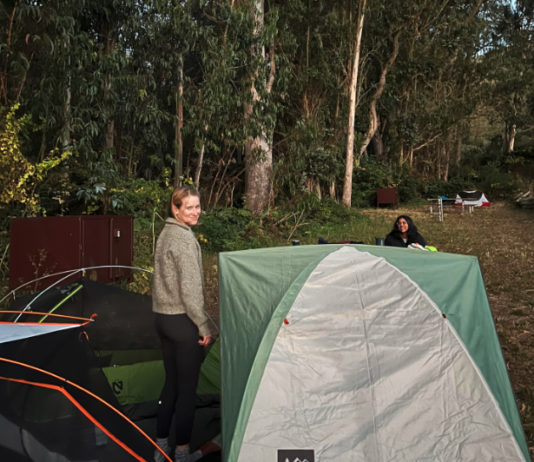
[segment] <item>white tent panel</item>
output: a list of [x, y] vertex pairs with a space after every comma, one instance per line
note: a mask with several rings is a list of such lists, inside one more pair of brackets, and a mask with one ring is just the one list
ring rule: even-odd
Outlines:
[[299, 293], [276, 339], [253, 405], [239, 456], [239, 462], [277, 461], [278, 449], [314, 449], [315, 462], [398, 461], [516, 461], [524, 459], [509, 428], [476, 368], [447, 321], [427, 296], [407, 277], [382, 259], [344, 246], [327, 257], [316, 267]]
[[69, 329], [75, 327], [79, 327], [79, 324], [55, 324], [21, 323], [0, 323], [0, 343], [4, 343], [45, 334], [61, 330]]

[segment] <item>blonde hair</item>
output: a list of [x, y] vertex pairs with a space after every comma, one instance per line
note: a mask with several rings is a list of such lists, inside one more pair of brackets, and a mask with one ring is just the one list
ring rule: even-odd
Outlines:
[[190, 186], [180, 186], [182, 187], [175, 188], [172, 193], [170, 198], [168, 210], [169, 217], [174, 218], [172, 207], [173, 205], [177, 208], [180, 208], [182, 204], [184, 198], [190, 196], [195, 196], [200, 198], [198, 191], [194, 188]]

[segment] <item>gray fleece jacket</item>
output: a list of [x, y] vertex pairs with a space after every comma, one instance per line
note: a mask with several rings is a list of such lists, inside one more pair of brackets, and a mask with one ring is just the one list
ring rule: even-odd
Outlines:
[[204, 310], [204, 280], [200, 245], [189, 227], [172, 218], [167, 218], [164, 227], [157, 240], [155, 254], [152, 299], [153, 312], [163, 314], [179, 314], [186, 313], [199, 329], [199, 335], [203, 336], [212, 334], [207, 316]]

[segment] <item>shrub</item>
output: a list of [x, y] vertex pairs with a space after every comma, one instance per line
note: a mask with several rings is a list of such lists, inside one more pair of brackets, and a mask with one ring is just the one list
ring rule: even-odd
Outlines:
[[155, 214], [166, 219], [168, 203], [172, 190], [171, 186], [164, 187], [159, 181], [151, 181], [140, 178], [141, 179], [128, 179], [123, 181], [111, 191], [116, 202], [116, 206], [113, 209], [114, 213], [135, 215], [136, 219], [152, 221]]
[[386, 165], [374, 159], [364, 158], [362, 160], [361, 167], [354, 172], [352, 198], [352, 206], [358, 208], [372, 207], [376, 205], [376, 188], [397, 187], [397, 179], [395, 173]]
[[421, 192], [422, 188], [421, 184], [419, 180], [411, 176], [404, 176], [400, 181], [397, 187], [400, 201], [404, 202], [408, 202], [417, 199], [421, 198]]
[[499, 162], [490, 162], [480, 168], [480, 181], [478, 185], [481, 190], [485, 191], [492, 200], [501, 199], [512, 196], [516, 190], [517, 186], [513, 177], [509, 172], [503, 170], [503, 168]]
[[456, 197], [457, 192], [461, 190], [465, 189], [465, 183], [463, 179], [454, 178], [447, 182], [443, 180], [439, 179], [434, 179], [430, 180], [422, 186], [423, 195], [428, 198], [434, 198], [445, 195], [447, 197], [452, 198]]
[[252, 247], [250, 237], [252, 237], [257, 226], [257, 222], [254, 221], [251, 213], [244, 209], [229, 208], [204, 212], [200, 220], [198, 227], [195, 228], [195, 232], [204, 249], [214, 252], [237, 250]]

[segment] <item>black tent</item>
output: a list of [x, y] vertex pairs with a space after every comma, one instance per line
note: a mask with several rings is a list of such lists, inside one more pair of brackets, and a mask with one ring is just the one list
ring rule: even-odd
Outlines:
[[[150, 297], [82, 278], [72, 283], [48, 290], [37, 298], [33, 295], [17, 298], [11, 305], [12, 309], [26, 310], [24, 314], [8, 312], [2, 315], [0, 351], [0, 460], [49, 461], [68, 461], [98, 460], [103, 461], [152, 460], [155, 447], [149, 438], [155, 435], [156, 402], [164, 376], [158, 338], [153, 326]], [[219, 433], [219, 395], [215, 394], [198, 396], [192, 447], [197, 447]], [[208, 391], [217, 392], [216, 386], [205, 387]], [[218, 454], [212, 454], [210, 460], [218, 460]]]

